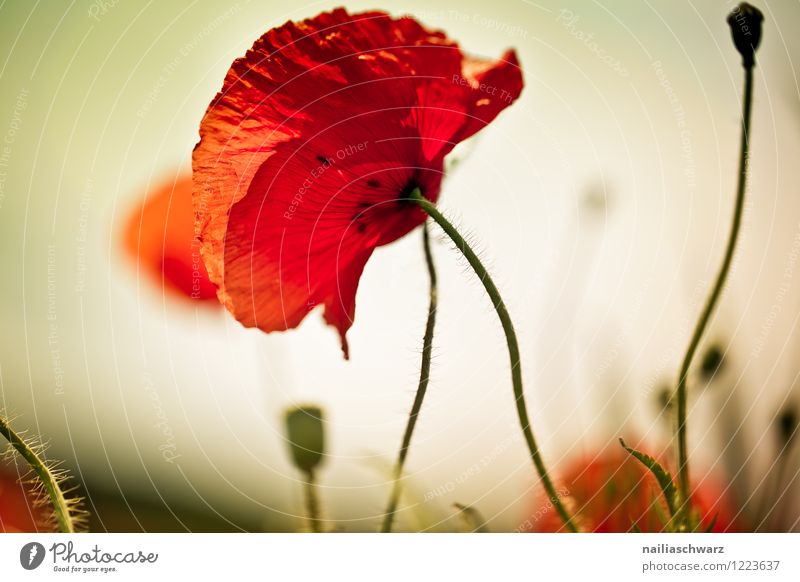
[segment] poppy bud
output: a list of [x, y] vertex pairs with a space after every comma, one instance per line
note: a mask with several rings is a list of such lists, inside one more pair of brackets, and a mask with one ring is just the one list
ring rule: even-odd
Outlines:
[[777, 426], [783, 446], [788, 446], [793, 440], [797, 432], [798, 426], [798, 421], [796, 411], [790, 407], [784, 410], [779, 416], [777, 420]]
[[745, 2], [743, 2], [733, 9], [726, 20], [731, 28], [732, 39], [737, 50], [742, 55], [744, 68], [749, 68], [753, 66], [755, 62], [754, 54], [760, 43], [761, 37], [761, 24], [763, 20], [763, 15], [760, 10]]
[[706, 382], [711, 381], [724, 364], [724, 355], [722, 349], [716, 344], [708, 348], [701, 362], [701, 373], [703, 378]]
[[657, 394], [657, 401], [659, 408], [659, 410], [665, 413], [671, 411], [672, 407], [672, 390], [670, 386], [663, 386]]
[[318, 464], [322, 461], [325, 451], [323, 417], [322, 410], [315, 406], [302, 406], [287, 411], [285, 419], [288, 439], [292, 461], [297, 468], [306, 473], [311, 473]]

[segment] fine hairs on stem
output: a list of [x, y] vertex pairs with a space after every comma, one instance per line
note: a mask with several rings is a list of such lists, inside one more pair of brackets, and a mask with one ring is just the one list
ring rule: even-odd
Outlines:
[[422, 356], [418, 386], [414, 401], [411, 409], [393, 473], [393, 483], [389, 501], [381, 528], [382, 533], [391, 532], [392, 526], [402, 487], [401, 482], [402, 473], [416, 423], [419, 415], [429, 382], [432, 353], [432, 348], [437, 306], [437, 277], [429, 240], [429, 231], [426, 223], [423, 230], [423, 246], [430, 282], [428, 315], [424, 334]]
[[498, 290], [488, 272], [476, 254], [456, 228], [439, 211], [435, 205], [422, 196], [421, 191], [417, 188], [410, 194], [410, 200], [419, 205], [444, 231], [462, 253], [482, 283], [500, 320], [506, 339], [510, 360], [513, 389], [518, 417], [531, 458], [549, 498], [568, 531], [577, 532], [578, 528], [575, 524], [550, 478], [534, 437], [525, 401], [523, 388], [519, 347], [511, 318]]
[[54, 518], [59, 531], [63, 533], [74, 533], [83, 527], [86, 517], [86, 512], [80, 508], [82, 499], [78, 498], [67, 498], [68, 490], [64, 490], [61, 486], [67, 477], [67, 471], [43, 460], [41, 455], [45, 447], [34, 438], [25, 438], [12, 429], [7, 419], [0, 415], [0, 434], [6, 438], [16, 452], [24, 459], [36, 476], [36, 486], [34, 490], [34, 495], [40, 495], [52, 505]]
[[729, 272], [741, 225], [745, 198], [751, 128], [751, 113], [752, 107], [754, 55], [760, 41], [762, 14], [755, 8], [743, 2], [733, 10], [728, 19], [735, 46], [742, 56], [742, 63], [744, 70], [744, 88], [740, 153], [735, 204], [731, 229], [724, 257], [717, 277], [695, 327], [680, 369], [676, 391], [677, 411], [676, 433], [678, 442], [677, 455], [680, 524], [686, 524], [690, 494], [690, 484], [687, 437], [687, 380], [695, 354], [723, 290]]

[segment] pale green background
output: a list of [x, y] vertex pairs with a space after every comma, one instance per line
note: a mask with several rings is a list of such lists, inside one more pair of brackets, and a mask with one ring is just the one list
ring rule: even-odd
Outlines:
[[[0, 141], [15, 127], [0, 197], [0, 376], [3, 406], [53, 443], [49, 453], [98, 487], [133, 500], [163, 497], [168, 506], [222, 514], [244, 528], [295, 529], [302, 511], [297, 476], [287, 463], [279, 420], [283, 407], [297, 401], [322, 403], [328, 414], [332, 458], [321, 477], [327, 514], [346, 530], [373, 529], [388, 493], [385, 468], [394, 457], [416, 382], [427, 287], [418, 232], [374, 254], [360, 285], [356, 323], [350, 333], [352, 361], [342, 362], [335, 335], [314, 313], [298, 331], [266, 337], [218, 313], [197, 312], [162, 296], [119, 255], [118, 234], [125, 213], [149, 186], [188, 167], [200, 118], [230, 65], [262, 32], [287, 20], [310, 17], [338, 2], [106, 2], [17, 2], [0, 3]], [[446, 185], [441, 204], [472, 235], [505, 294], [522, 340], [524, 373], [536, 430], [548, 462], [555, 468], [570, 456], [601, 447], [619, 435], [660, 442], [668, 433], [653, 404], [658, 385], [673, 379], [686, 338], [724, 247], [735, 184], [741, 69], [724, 18], [733, 4], [721, 1], [459, 2], [384, 2], [380, 7], [444, 29], [472, 53], [498, 57], [507, 46], [517, 48], [527, 84], [523, 96], [481, 135], [468, 159]], [[709, 337], [731, 341], [725, 391], [697, 396], [691, 435], [696, 471], [723, 470], [717, 459], [731, 435], [708, 428], [731, 394], [745, 419], [732, 449], [748, 462], [737, 485], [753, 491], [773, 456], [770, 421], [789, 393], [798, 400], [797, 354], [800, 120], [797, 73], [800, 3], [784, 0], [758, 3], [767, 15], [756, 78], [751, 192], [734, 273]], [[432, 382], [408, 464], [418, 494], [443, 488], [448, 492], [400, 521], [401, 528], [453, 529], [451, 503], [475, 504], [495, 530], [514, 530], [534, 506], [535, 477], [518, 434], [501, 331], [479, 285], [445, 241], [435, 249], [441, 276], [441, 306]], [[591, 34], [596, 47], [626, 68], [627, 77], [610, 68], [579, 36]], [[158, 447], [169, 443], [163, 427], [173, 432], [177, 461], [166, 463]], [[676, 108], [685, 114], [684, 151]], [[347, 3], [353, 11], [377, 6], [360, 1]], [[565, 9], [580, 17], [567, 26]]]

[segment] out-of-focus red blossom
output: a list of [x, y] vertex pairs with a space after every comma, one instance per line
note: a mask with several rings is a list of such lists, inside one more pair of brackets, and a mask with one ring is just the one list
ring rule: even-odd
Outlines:
[[515, 52], [507, 51], [499, 61], [469, 58], [444, 33], [428, 30], [410, 17], [393, 18], [382, 12], [351, 14], [341, 8], [298, 23], [289, 22], [262, 35], [244, 57], [233, 62], [222, 89], [210, 105], [200, 127], [200, 140], [193, 154], [194, 200], [203, 255], [211, 280], [218, 284], [220, 299], [242, 324], [269, 332], [296, 327], [312, 308], [323, 304], [325, 321], [337, 328], [347, 358], [346, 334], [354, 318], [356, 290], [363, 268], [376, 247], [390, 243], [423, 223], [426, 215], [407, 199], [416, 187], [431, 202], [438, 199], [445, 157], [455, 145], [483, 128], [520, 95], [523, 83]]
[[[662, 493], [652, 473], [638, 461], [621, 448], [612, 446], [596, 455], [589, 455], [569, 465], [561, 476], [559, 492], [573, 510], [581, 530], [601, 533], [634, 531], [637, 527], [641, 532], [659, 532], [664, 530], [664, 517], [669, 515]], [[703, 477], [697, 471], [693, 477], [704, 479], [694, 484], [692, 503], [700, 518], [704, 532], [716, 517], [713, 532], [729, 532], [741, 530], [734, 520], [735, 513], [732, 506], [726, 497], [724, 488], [710, 476]], [[540, 495], [534, 512], [526, 524], [527, 530], [538, 532], [554, 532], [563, 531], [563, 524], [550, 502]]]
[[169, 179], [147, 195], [131, 212], [124, 227], [124, 244], [127, 251], [138, 264], [139, 271], [152, 278], [160, 288], [180, 297], [204, 300], [216, 298], [216, 288], [210, 281], [204, 264], [200, 257], [195, 237], [192, 204], [192, 177], [187, 175], [174, 179]]
[[42, 531], [37, 526], [40, 510], [34, 508], [32, 497], [26, 486], [20, 483], [15, 472], [0, 467], [0, 532], [7, 533], [32, 532]]

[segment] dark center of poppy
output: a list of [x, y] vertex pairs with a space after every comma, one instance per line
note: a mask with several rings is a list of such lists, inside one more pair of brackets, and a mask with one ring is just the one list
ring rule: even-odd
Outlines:
[[398, 197], [398, 203], [402, 206], [407, 205], [410, 201], [415, 190], [418, 189], [422, 192], [422, 188], [418, 181], [416, 177], [412, 177], [401, 190]]

